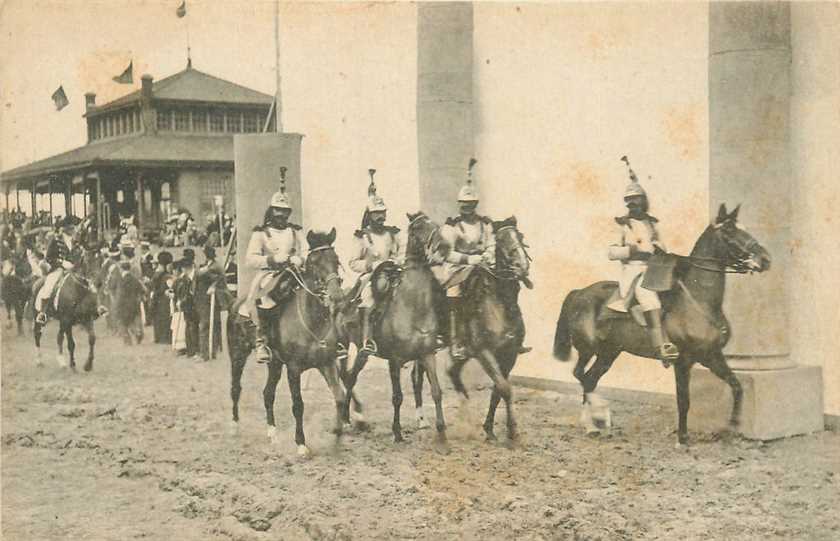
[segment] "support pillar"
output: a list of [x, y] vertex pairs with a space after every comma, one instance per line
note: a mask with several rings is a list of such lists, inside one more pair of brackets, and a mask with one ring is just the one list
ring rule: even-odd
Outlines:
[[[248, 267], [245, 261], [246, 249], [254, 226], [261, 225], [272, 195], [280, 189], [280, 166], [286, 167], [286, 192], [293, 208], [291, 221], [305, 226], [305, 216], [303, 212], [300, 162], [302, 135], [287, 133], [266, 133], [264, 134], [234, 135], [234, 153], [236, 224], [238, 287], [240, 293], [247, 293], [256, 271]], [[302, 249], [306, 249], [305, 232], [301, 237]]]
[[421, 209], [430, 214], [431, 218], [439, 222], [457, 211], [455, 202], [459, 189], [465, 180], [468, 161], [474, 155], [472, 105], [473, 99], [472, 73], [473, 63], [473, 8], [470, 2], [418, 3], [418, 48], [417, 116], [420, 200]]
[[[719, 205], [725, 202], [730, 209], [741, 202], [739, 221], [770, 253], [773, 262], [769, 271], [753, 275], [728, 275], [724, 310], [733, 330], [731, 339], [724, 352], [745, 389], [745, 406], [741, 431], [750, 438], [767, 439], [809, 432], [822, 428], [822, 383], [820, 369], [797, 367], [790, 355], [789, 339], [791, 296], [789, 285], [792, 209], [790, 127], [791, 86], [791, 43], [790, 4], [786, 2], [711, 2], [709, 24], [710, 213], [715, 217]], [[697, 370], [691, 383], [699, 398], [692, 403], [692, 425], [701, 430], [722, 426], [728, 414], [719, 398], [730, 395], [722, 382], [705, 370]], [[796, 381], [796, 390], [789, 389], [791, 381]]]

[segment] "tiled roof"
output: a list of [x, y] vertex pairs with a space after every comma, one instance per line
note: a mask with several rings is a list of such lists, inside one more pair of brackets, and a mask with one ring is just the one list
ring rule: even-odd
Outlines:
[[137, 135], [97, 142], [7, 171], [2, 173], [2, 182], [25, 179], [91, 166], [118, 165], [153, 166], [228, 165], [233, 166], [233, 135], [207, 136], [185, 135], [159, 135]]
[[[157, 99], [209, 103], [220, 103], [250, 105], [270, 105], [273, 100], [272, 96], [262, 93], [191, 68], [182, 71], [153, 83], [152, 88], [153, 97]], [[94, 115], [101, 111], [113, 109], [140, 99], [140, 89], [97, 107], [87, 115]]]

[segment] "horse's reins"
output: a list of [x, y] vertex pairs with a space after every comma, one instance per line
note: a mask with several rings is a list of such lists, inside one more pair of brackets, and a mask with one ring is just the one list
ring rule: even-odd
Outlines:
[[[318, 342], [320, 349], [326, 349], [326, 338], [329, 334], [331, 330], [331, 326], [329, 326], [324, 334], [323, 338], [319, 338], [306, 323], [300, 301], [299, 295], [295, 302], [299, 321], [301, 325], [311, 338]], [[291, 271], [287, 268], [286, 270], [292, 275], [303, 290], [314, 297], [318, 298], [322, 304], [326, 306], [325, 300], [323, 294], [318, 294], [310, 290], [296, 272]], [[325, 285], [334, 280], [340, 279], [338, 273], [334, 272], [327, 276], [324, 280]], [[318, 251], [332, 248], [332, 246], [327, 245], [315, 248], [309, 251], [309, 254]]]

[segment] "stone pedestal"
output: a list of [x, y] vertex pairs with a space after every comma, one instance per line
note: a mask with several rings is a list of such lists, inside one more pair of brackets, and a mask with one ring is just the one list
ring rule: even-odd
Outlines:
[[[745, 437], [760, 440], [770, 440], [819, 431], [824, 429], [822, 368], [814, 366], [795, 366], [791, 368], [774, 370], [736, 371], [736, 375], [744, 390], [740, 431]], [[690, 390], [692, 399], [688, 422], [690, 431], [703, 432], [714, 432], [727, 427], [732, 405], [732, 394], [728, 385], [705, 368], [695, 367], [692, 372]]]
[[[302, 204], [300, 163], [302, 134], [269, 133], [268, 134], [238, 135], [234, 137], [235, 191], [236, 202], [237, 256], [239, 292], [247, 292], [255, 271], [248, 268], [245, 262], [246, 249], [254, 226], [261, 225], [272, 196], [280, 187], [280, 166], [287, 167], [286, 181], [286, 190], [293, 209], [291, 221], [303, 225], [304, 218]], [[306, 243], [302, 240], [302, 249], [306, 249]]]

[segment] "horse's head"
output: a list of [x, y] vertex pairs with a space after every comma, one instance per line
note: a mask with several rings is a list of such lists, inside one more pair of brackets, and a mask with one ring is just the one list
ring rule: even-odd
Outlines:
[[408, 237], [406, 252], [407, 257], [417, 258], [425, 261], [430, 264], [439, 264], [444, 261], [450, 250], [449, 244], [441, 234], [440, 226], [434, 222], [424, 213], [422, 211], [415, 213], [407, 213], [409, 224], [407, 233]]
[[528, 278], [531, 259], [526, 250], [527, 246], [524, 241], [524, 236], [517, 228], [517, 221], [514, 215], [502, 221], [494, 221], [492, 225], [496, 242], [496, 263], [497, 271], [503, 273], [510, 273], [515, 279], [520, 280], [529, 288], [534, 287]]
[[341, 287], [342, 279], [339, 273], [341, 264], [333, 246], [336, 236], [336, 230], [334, 226], [329, 232], [310, 230], [307, 234], [307, 241], [309, 245], [309, 252], [306, 262], [307, 273], [315, 282], [314, 287], [319, 294], [324, 294], [330, 304], [334, 306], [343, 300], [343, 292]]
[[770, 268], [771, 258], [767, 250], [748, 232], [738, 224], [737, 219], [740, 208], [740, 204], [731, 212], [727, 211], [725, 204], [721, 204], [717, 218], [710, 228], [713, 232], [717, 245], [717, 256], [722, 258], [726, 266], [738, 272], [763, 272]]

